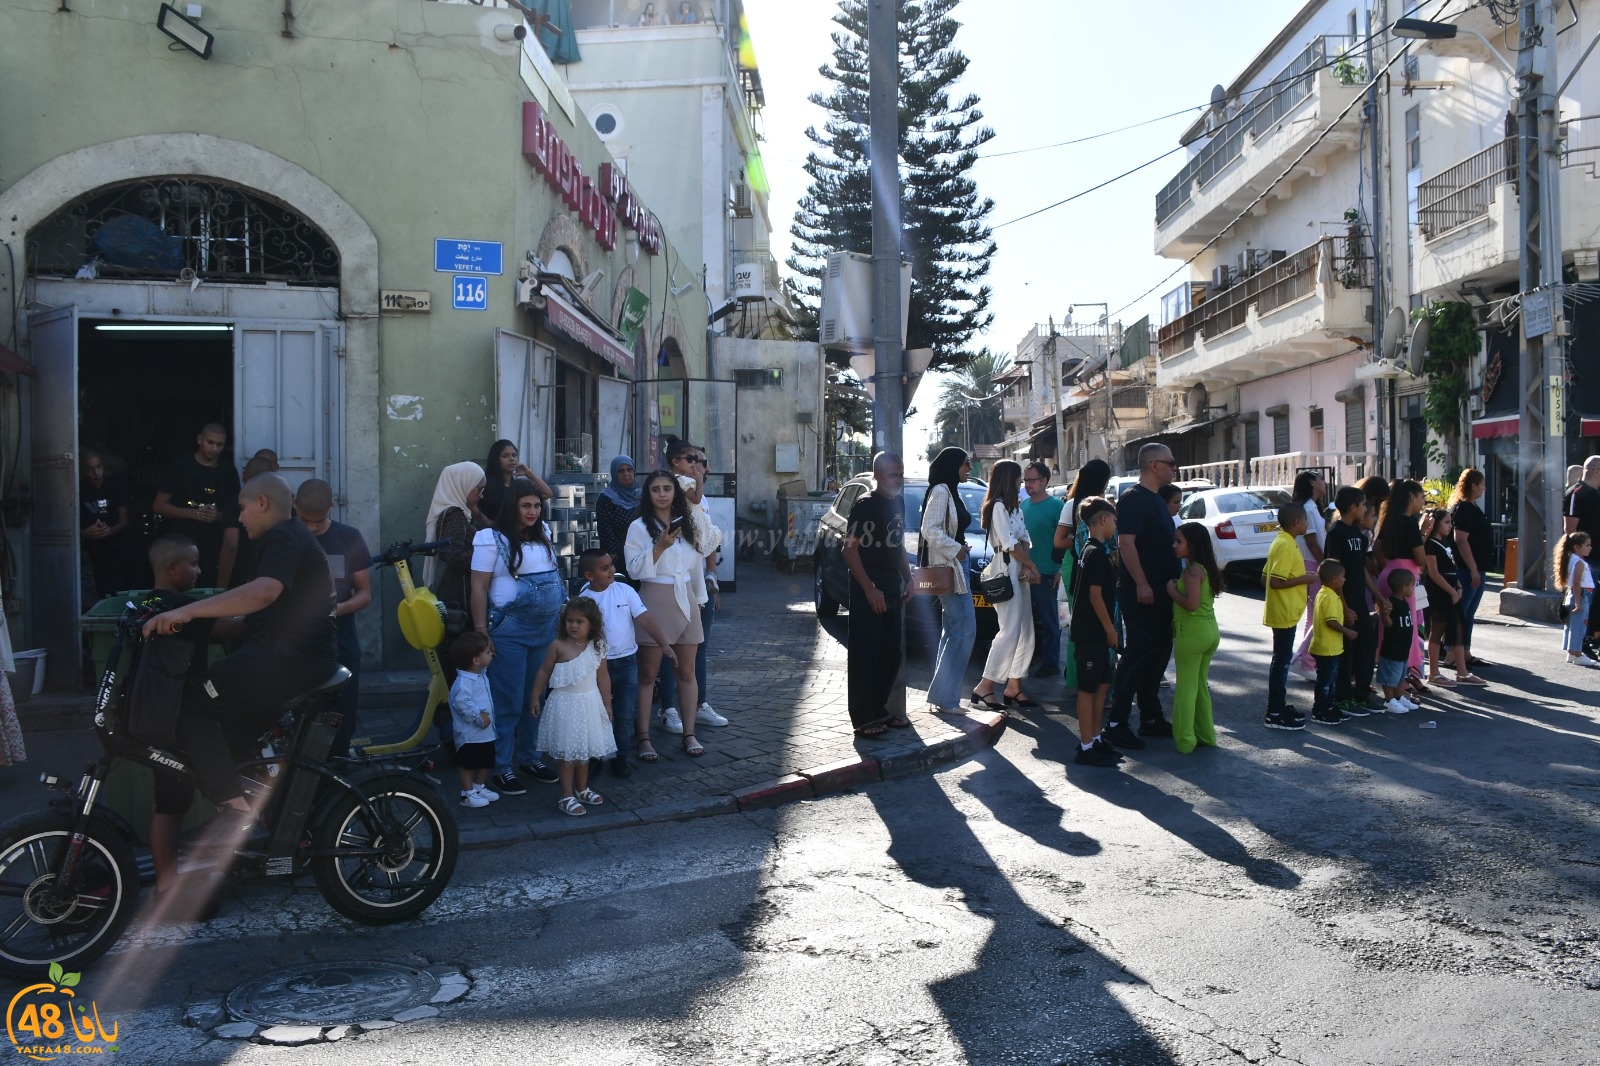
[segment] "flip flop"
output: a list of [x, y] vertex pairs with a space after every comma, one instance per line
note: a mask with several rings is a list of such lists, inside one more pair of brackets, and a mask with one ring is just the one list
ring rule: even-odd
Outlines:
[[1458, 675], [1454, 678], [1454, 683], [1458, 685], [1477, 686], [1487, 686], [1488, 682], [1474, 674], [1468, 673], [1466, 676]]
[[657, 761], [659, 757], [651, 745], [649, 741], [640, 741], [636, 743], [636, 756], [641, 762], [650, 763]]
[[864, 738], [877, 738], [882, 736], [887, 733], [889, 726], [886, 721], [880, 721], [866, 726], [860, 727], [854, 730], [855, 735]]
[[912, 724], [908, 717], [896, 715], [887, 719], [884, 723], [888, 728], [899, 729], [909, 728]]

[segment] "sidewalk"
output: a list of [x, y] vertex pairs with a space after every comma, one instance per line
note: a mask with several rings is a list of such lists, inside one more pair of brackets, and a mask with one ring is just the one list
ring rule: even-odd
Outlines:
[[[921, 691], [908, 691], [907, 706], [913, 727], [871, 741], [854, 737], [846, 710], [846, 617], [820, 624], [812, 608], [810, 572], [786, 576], [768, 563], [742, 564], [738, 593], [725, 595], [710, 636], [709, 702], [731, 720], [728, 727], [697, 732], [707, 754], [695, 760], [683, 754], [680, 738], [655, 727], [651, 736], [661, 759], [653, 765], [633, 761], [634, 775], [625, 781], [604, 773], [593, 784], [609, 801], [577, 819], [557, 812], [558, 786], [527, 781], [528, 795], [504, 798], [487, 809], [455, 809], [464, 847], [481, 847], [764, 807], [924, 771], [968, 756], [993, 743], [1005, 726], [1003, 716], [991, 713], [933, 715], [924, 711]], [[0, 809], [6, 816], [45, 805], [46, 792], [35, 782], [41, 770], [73, 775], [96, 748], [89, 723], [89, 696], [39, 699], [21, 708], [29, 758], [25, 765], [0, 768]], [[363, 676], [363, 731], [378, 737], [408, 732], [422, 695], [423, 675], [374, 675]], [[453, 765], [438, 770], [445, 795], [455, 797]], [[927, 673], [925, 664], [912, 663], [913, 680]]]

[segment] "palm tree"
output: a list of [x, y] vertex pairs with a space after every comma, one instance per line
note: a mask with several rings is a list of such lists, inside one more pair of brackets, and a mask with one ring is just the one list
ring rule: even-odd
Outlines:
[[995, 383], [996, 378], [1011, 368], [1012, 360], [1009, 353], [994, 353], [986, 348], [959, 368], [948, 372], [940, 388], [936, 418], [940, 436], [945, 441], [958, 443], [970, 453], [975, 444], [997, 444], [1004, 438], [1004, 426], [1001, 414], [1000, 388]]

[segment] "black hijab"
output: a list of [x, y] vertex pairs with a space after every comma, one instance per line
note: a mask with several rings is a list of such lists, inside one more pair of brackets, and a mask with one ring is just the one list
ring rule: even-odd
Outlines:
[[957, 537], [963, 536], [970, 525], [971, 517], [962, 500], [959, 490], [961, 468], [968, 460], [968, 455], [963, 449], [949, 446], [940, 452], [929, 465], [929, 494], [924, 496], [922, 510], [925, 514], [932, 486], [942, 484], [950, 490], [958, 520]]

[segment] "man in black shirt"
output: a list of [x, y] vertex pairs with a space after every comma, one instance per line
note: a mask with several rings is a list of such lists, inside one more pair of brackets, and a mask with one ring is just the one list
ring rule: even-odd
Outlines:
[[242, 813], [235, 827], [245, 830], [251, 822], [236, 772], [236, 759], [245, 755], [246, 746], [274, 723], [285, 703], [324, 682], [337, 667], [333, 583], [327, 558], [311, 533], [291, 517], [292, 491], [280, 475], [268, 473], [252, 479], [238, 495], [242, 525], [258, 548], [256, 577], [242, 586], [158, 615], [145, 624], [145, 633], [171, 634], [195, 618], [230, 619], [214, 627], [218, 636], [242, 633], [242, 647], [187, 684], [178, 729], [177, 746], [191, 757], [200, 790], [214, 803]]
[[[1116, 669], [1112, 700], [1104, 731], [1108, 743], [1118, 748], [1140, 749], [1146, 746], [1139, 736], [1171, 737], [1171, 726], [1162, 715], [1158, 689], [1173, 649], [1173, 604], [1165, 589], [1168, 581], [1177, 578], [1181, 571], [1173, 544], [1175, 528], [1169, 508], [1158, 492], [1174, 480], [1177, 465], [1168, 446], [1151, 442], [1139, 451], [1140, 480], [1117, 500], [1117, 541], [1120, 557], [1118, 601], [1126, 634], [1124, 654]], [[1137, 694], [1140, 722], [1137, 736], [1129, 724], [1132, 705]]]
[[[1593, 540], [1600, 542], [1600, 455], [1592, 455], [1585, 461], [1581, 479], [1566, 499], [1564, 509], [1564, 530], [1568, 533], [1579, 531], [1588, 533]], [[1599, 642], [1595, 639], [1600, 632], [1600, 597], [1595, 597], [1596, 604], [1592, 605], [1588, 622], [1588, 639], [1585, 643], [1585, 650], [1593, 652]], [[1591, 560], [1590, 567], [1600, 577], [1599, 565]]]
[[237, 500], [240, 489], [238, 476], [230, 463], [221, 460], [228, 434], [219, 424], [209, 422], [197, 436], [197, 451], [191, 456], [181, 456], [170, 465], [159, 481], [152, 508], [164, 521], [163, 530], [189, 537], [200, 550], [202, 587], [227, 587], [238, 547]]
[[1356, 616], [1349, 626], [1358, 635], [1344, 642], [1344, 664], [1340, 670], [1334, 696], [1335, 706], [1347, 716], [1362, 717], [1372, 710], [1380, 709], [1384, 702], [1371, 693], [1371, 682], [1376, 663], [1377, 633], [1374, 604], [1388, 604], [1368, 566], [1369, 545], [1367, 532], [1372, 523], [1365, 493], [1358, 487], [1344, 486], [1335, 495], [1336, 521], [1326, 530], [1325, 556], [1341, 563], [1347, 576], [1342, 590], [1345, 604]]
[[901, 666], [903, 639], [903, 609], [911, 594], [910, 568], [904, 545], [903, 461], [894, 453], [879, 453], [872, 464], [876, 490], [858, 501], [851, 510], [842, 555], [851, 575], [847, 669], [849, 714], [858, 736], [881, 737], [888, 728], [903, 728], [911, 723], [902, 716], [892, 715], [888, 705]]
[[[85, 451], [82, 457], [82, 477], [80, 481], [80, 532], [82, 547], [92, 574], [92, 582], [85, 582], [87, 592], [98, 598], [128, 588], [127, 572], [127, 533], [130, 523], [126, 492], [121, 480], [106, 474], [103, 456], [93, 451]], [[86, 594], [82, 606], [86, 612], [95, 600]]]

